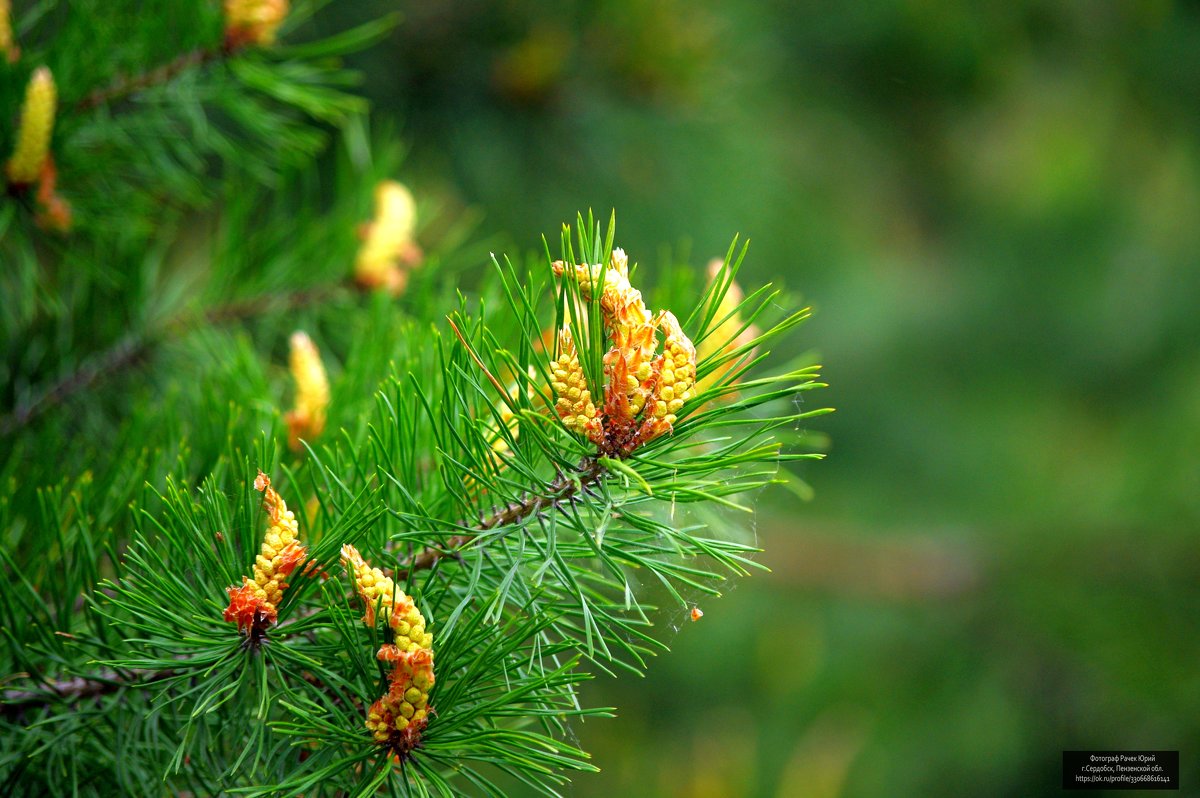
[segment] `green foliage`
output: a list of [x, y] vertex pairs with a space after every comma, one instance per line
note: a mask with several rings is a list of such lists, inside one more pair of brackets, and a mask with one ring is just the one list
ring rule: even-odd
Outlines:
[[[181, 789], [312, 790], [368, 792], [384, 782], [416, 794], [450, 794], [452, 775], [486, 794], [500, 794], [499, 773], [551, 794], [567, 770], [590, 768], [583, 753], [565, 742], [569, 718], [606, 714], [577, 703], [580, 657], [600, 668], [639, 671], [663, 642], [653, 635], [655, 609], [640, 598], [648, 586], [661, 585], [679, 606], [693, 593], [719, 594], [718, 583], [751, 567], [751, 546], [725, 537], [713, 521], [678, 522], [676, 506], [715, 502], [740, 510], [735, 498], [770, 482], [781, 453], [772, 433], [803, 417], [786, 400], [797, 391], [819, 386], [810, 367], [741, 382], [739, 399], [703, 411], [702, 405], [728, 390], [743, 369], [732, 369], [682, 415], [676, 431], [622, 461], [600, 458], [545, 413], [547, 356], [530, 344], [553, 319], [549, 261], [535, 259], [520, 273], [508, 260], [484, 295], [501, 296], [499, 311], [456, 314], [461, 341], [424, 322], [405, 321], [388, 341], [394, 374], [384, 380], [373, 418], [299, 457], [278, 462], [269, 440], [283, 436], [278, 422], [252, 454], [237, 452], [251, 438], [243, 419], [233, 416], [215, 427], [177, 417], [206, 448], [226, 446], [193, 496], [184, 453], [162, 492], [149, 489], [136, 501], [129, 544], [92, 526], [82, 512], [61, 519], [62, 490], [43, 493], [38, 527], [64, 530], [61, 544], [33, 561], [68, 564], [39, 571], [9, 560], [23, 587], [6, 598], [11, 619], [28, 613], [43, 620], [10, 640], [14, 669], [58, 679], [84, 665], [103, 668], [110, 679], [146, 680], [154, 732], [177, 744], [130, 744], [121, 763], [97, 762], [131, 791], [155, 772]], [[359, 624], [340, 579], [297, 578], [264, 645], [254, 647], [221, 617], [226, 586], [238, 583], [257, 547], [263, 525], [250, 484], [255, 467], [284, 472], [283, 495], [318, 497], [315, 509], [297, 513], [313, 560], [331, 571], [342, 543], [356, 543], [374, 560], [399, 566], [435, 633], [438, 685], [431, 699], [438, 713], [419, 748], [398, 771], [361, 730], [364, 707], [384, 690], [384, 673], [371, 659], [380, 639]], [[13, 761], [35, 756], [63, 731], [54, 710], [72, 712], [76, 699], [33, 690], [48, 702], [44, 709], [17, 709], [19, 719], [38, 713]], [[455, 557], [440, 556], [425, 572], [411, 566], [414, 550], [454, 551]], [[760, 348], [801, 320], [804, 314], [783, 318], [753, 343]], [[519, 390], [497, 394], [487, 374], [517, 374]], [[80, 726], [67, 732], [90, 738], [99, 751], [107, 726]], [[80, 613], [53, 606], [48, 596], [85, 596]], [[715, 318], [698, 309], [694, 334], [702, 339]], [[740, 312], [753, 319], [768, 295], [747, 298]], [[500, 423], [497, 408], [507, 403], [520, 422], [512, 428]], [[113, 574], [98, 582], [101, 547], [122, 547], [101, 560]], [[750, 366], [758, 362], [749, 346], [730, 353]], [[81, 512], [90, 504], [84, 487], [71, 497]], [[492, 447], [501, 429], [511, 445], [500, 454]], [[720, 301], [718, 286], [697, 307]], [[99, 699], [120, 702], [130, 687]], [[347, 312], [331, 302], [326, 319]]]
[[[61, 109], [52, 150], [76, 223], [61, 235], [41, 229], [34, 196], [16, 187], [0, 203], [3, 369], [0, 426], [0, 551], [6, 579], [0, 594], [0, 784], [6, 793], [61, 794], [554, 795], [576, 774], [596, 770], [576, 740], [578, 724], [613, 713], [580, 699], [580, 686], [596, 673], [641, 674], [666, 646], [661, 621], [756, 567], [748, 498], [776, 480], [779, 462], [817, 456], [797, 428], [825, 410], [801, 410], [796, 397], [821, 385], [811, 358], [770, 356], [809, 315], [769, 285], [727, 304], [747, 248], [734, 242], [714, 281], [701, 286], [682, 264], [663, 271], [659, 296], [694, 342], [715, 344], [697, 366], [703, 386], [680, 410], [673, 431], [626, 452], [603, 451], [564, 428], [553, 409], [549, 340], [567, 319], [590, 335], [580, 348], [594, 396], [604, 396], [606, 335], [599, 301], [583, 302], [572, 281], [555, 281], [549, 253], [488, 259], [460, 220], [421, 216], [422, 260], [399, 297], [361, 291], [349, 282], [375, 184], [396, 175], [402, 160], [386, 132], [369, 127], [340, 58], [382, 36], [390, 19], [305, 41], [315, 3], [297, 3], [275, 47], [235, 49], [222, 42], [222, 19], [212, 3], [163, 3], [133, 17], [131, 4], [46, 3], [17, 18], [24, 54], [12, 74], [46, 62], [59, 79]], [[399, 755], [375, 742], [363, 724], [369, 707], [388, 689], [390, 673], [375, 655], [392, 631], [365, 623], [338, 555], [352, 543], [413, 597], [434, 636], [433, 712], [416, 748]], [[296, 516], [309, 562], [292, 574], [273, 623], [242, 629], [224, 619], [228, 591], [250, 573], [267, 524], [254, 483], [258, 470], [268, 473]], [[332, 385], [326, 430], [291, 452], [284, 415], [293, 391], [285, 369], [285, 341], [298, 328], [317, 342]], [[607, 263], [616, 240], [615, 216], [603, 231], [590, 214], [563, 228], [559, 258]], [[633, 277], [649, 289], [658, 277], [634, 266]], [[146, 20], [132, 36], [118, 21]]]

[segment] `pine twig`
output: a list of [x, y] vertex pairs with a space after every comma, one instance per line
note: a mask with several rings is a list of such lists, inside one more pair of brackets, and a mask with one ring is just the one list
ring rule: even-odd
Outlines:
[[293, 310], [320, 303], [331, 298], [345, 283], [335, 283], [316, 286], [284, 294], [265, 294], [242, 300], [233, 301], [207, 310], [203, 315], [206, 322], [218, 324], [245, 319], [275, 311]]
[[229, 51], [224, 46], [217, 48], [199, 48], [180, 55], [174, 59], [149, 71], [130, 76], [118, 76], [115, 82], [108, 86], [97, 89], [87, 95], [73, 106], [76, 112], [84, 112], [126, 97], [151, 87], [165, 83], [178, 76], [191, 67], [203, 65], [228, 55]]
[[134, 669], [127, 671], [125, 677], [116, 671], [107, 669], [94, 674], [83, 675], [47, 683], [43, 689], [10, 689], [0, 692], [0, 712], [7, 718], [18, 717], [27, 710], [47, 705], [57, 701], [72, 703], [114, 692], [125, 687], [147, 684], [169, 678], [175, 674], [175, 669]]
[[480, 534], [494, 528], [518, 522], [540, 511], [565, 501], [571, 501], [582, 490], [597, 483], [604, 472], [603, 466], [596, 460], [589, 457], [580, 462], [572, 480], [562, 473], [550, 483], [546, 491], [526, 493], [520, 500], [501, 507], [495, 507], [488, 515], [481, 515], [476, 525], [471, 531], [452, 536], [443, 546], [429, 546], [411, 557], [404, 566], [396, 571], [395, 578], [404, 579], [412, 571], [432, 568], [438, 561], [447, 556], [459, 556], [461, 551], [474, 543]]
[[[0, 436], [8, 435], [26, 426], [51, 408], [64, 402], [76, 394], [119, 374], [134, 365], [150, 350], [153, 341], [163, 340], [164, 336], [142, 333], [129, 335], [109, 349], [86, 362], [34, 397], [18, 406], [10, 413], [0, 418]], [[215, 324], [227, 323], [274, 311], [295, 309], [326, 300], [341, 287], [339, 283], [306, 289], [282, 295], [270, 294], [232, 302], [209, 309], [202, 314], [203, 320]], [[188, 328], [189, 316], [182, 315], [163, 325], [162, 330], [175, 331]]]
[[0, 419], [0, 436], [7, 435], [27, 425], [50, 408], [63, 402], [70, 397], [96, 383], [134, 364], [149, 348], [148, 338], [132, 334], [123, 339], [111, 348], [83, 364], [28, 401], [18, 406], [9, 414]]
[[[58, 699], [70, 703], [115, 692], [126, 687], [145, 685], [176, 676], [177, 667], [157, 669], [126, 669], [127, 677], [112, 669], [105, 669], [93, 674], [88, 674], [47, 682], [42, 689], [10, 689], [0, 690], [0, 715], [7, 717], [17, 717], [27, 709], [47, 705]], [[297, 611], [295, 619], [300, 620], [316, 614], [319, 608], [302, 608]], [[187, 660], [181, 657], [181, 664], [187, 664]]]

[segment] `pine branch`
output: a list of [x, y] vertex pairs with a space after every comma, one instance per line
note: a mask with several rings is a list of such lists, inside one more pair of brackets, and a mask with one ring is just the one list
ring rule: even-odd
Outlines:
[[[779, 462], [813, 455], [783, 449], [808, 443], [798, 422], [824, 410], [800, 411], [795, 395], [821, 385], [803, 355], [777, 373], [746, 375], [767, 357], [764, 345], [797, 325], [807, 313], [785, 314], [770, 288], [725, 302], [736, 266], [729, 258], [685, 326], [709, 354], [688, 356], [697, 385], [663, 433], [607, 460], [605, 444], [577, 433], [555, 416], [554, 362], [545, 348], [549, 298], [555, 300], [555, 326], [579, 330], [581, 364], [612, 381], [595, 286], [589, 304], [554, 283], [549, 272], [501, 270], [502, 283], [481, 289], [477, 318], [466, 296], [450, 322], [461, 349], [430, 318], [448, 297], [432, 280], [413, 283], [405, 303], [431, 313], [398, 314], [382, 294], [363, 303], [338, 275], [345, 257], [328, 257], [323, 285], [296, 290], [305, 258], [273, 259], [283, 235], [240, 250], [240, 223], [254, 219], [259, 205], [245, 201], [230, 214], [227, 253], [218, 246], [210, 291], [164, 293], [165, 305], [112, 349], [64, 365], [21, 410], [22, 423], [124, 371], [142, 373], [191, 346], [221, 366], [197, 381], [196, 406], [179, 410], [198, 424], [178, 467], [157, 448], [115, 477], [102, 472], [43, 490], [18, 517], [28, 529], [58, 534], [18, 537], [31, 568], [4, 560], [22, 582], [1, 607], [15, 635], [10, 678], [0, 685], [0, 720], [22, 738], [22, 755], [57, 788], [75, 779], [58, 761], [59, 750], [84, 751], [77, 763], [89, 772], [140, 770], [126, 791], [141, 795], [140, 774], [174, 792], [288, 794], [336, 790], [450, 795], [451, 781], [497, 795], [486, 774], [500, 770], [547, 795], [567, 781], [567, 772], [593, 770], [572, 740], [569, 718], [607, 714], [584, 708], [577, 687], [592, 671], [641, 673], [664, 644], [656, 634], [651, 589], [682, 606], [754, 567], [752, 547], [722, 509], [747, 510], [743, 497], [776, 480]], [[331, 565], [345, 543], [386, 557], [437, 636], [440, 688], [423, 692], [433, 723], [419, 728], [421, 749], [395, 768], [390, 747], [366, 734], [385, 679], [395, 685], [378, 653], [402, 631], [359, 622], [339, 579], [298, 581], [276, 619], [243, 637], [222, 616], [216, 597], [243, 575], [263, 518], [244, 478], [257, 466], [279, 471], [314, 562]], [[226, 336], [211, 327], [257, 317], [271, 341], [291, 309], [310, 305], [318, 316], [365, 315], [338, 326], [331, 340], [343, 357], [338, 401], [328, 421], [341, 439], [295, 460], [278, 459], [275, 403], [263, 400], [270, 383], [256, 335]], [[611, 261], [610, 251], [590, 220], [579, 247], [587, 263]], [[52, 607], [42, 596], [81, 596], [96, 616]], [[165, 473], [166, 488], [137, 491], [125, 483]], [[690, 308], [695, 294], [682, 287], [660, 307]], [[359, 209], [314, 229], [347, 232]], [[108, 521], [132, 503], [131, 535]], [[128, 432], [132, 445], [154, 441], [156, 426]], [[373, 395], [381, 418], [373, 424], [361, 407]], [[115, 575], [97, 561], [125, 551]], [[109, 748], [110, 724], [130, 743]], [[142, 389], [133, 402], [157, 401], [159, 392]], [[300, 758], [272, 734], [302, 745]], [[62, 647], [56, 635], [77, 637], [81, 645]], [[25, 787], [26, 770], [8, 779]], [[390, 512], [401, 524], [379, 523]]]
[[0, 436], [8, 435], [26, 426], [48, 410], [78, 393], [95, 385], [135, 364], [149, 349], [149, 340], [144, 336], [131, 334], [106, 351], [84, 363], [36, 396], [15, 408], [11, 413], [0, 419]]
[[190, 68], [196, 66], [201, 66], [229, 55], [230, 51], [225, 45], [218, 48], [200, 48], [184, 53], [167, 63], [148, 71], [130, 76], [119, 76], [115, 82], [88, 94], [73, 107], [76, 112], [84, 112], [126, 97], [148, 88], [168, 82]]
[[[136, 365], [150, 350], [153, 344], [167, 339], [168, 335], [142, 333], [129, 335], [104, 352], [82, 364], [39, 394], [16, 407], [12, 412], [0, 418], [0, 436], [8, 435], [27, 426], [47, 411], [84, 391], [98, 386]], [[331, 297], [343, 284], [334, 284], [305, 289], [285, 294], [267, 294], [212, 307], [202, 314], [203, 320], [215, 324], [233, 322], [277, 311], [293, 310], [319, 303]], [[161, 330], [169, 335], [191, 328], [190, 322], [195, 318], [189, 314], [182, 314], [162, 325]]]
[[461, 551], [474, 543], [480, 533], [503, 526], [519, 522], [542, 510], [574, 499], [580, 492], [597, 483], [604, 472], [604, 468], [596, 459], [588, 457], [581, 461], [573, 479], [562, 473], [548, 484], [544, 492], [529, 492], [517, 501], [501, 507], [495, 507], [489, 514], [481, 515], [475, 528], [470, 531], [453, 536], [441, 547], [427, 547], [408, 560], [407, 567], [399, 569], [395, 578], [403, 579], [412, 571], [432, 568], [438, 561], [447, 556], [460, 556]]
[[[313, 287], [283, 294], [269, 293], [239, 301], [234, 301], [213, 307], [204, 312], [203, 317], [205, 321], [216, 324], [247, 319], [273, 312], [295, 310], [318, 304], [331, 298], [340, 288], [353, 286], [348, 282]], [[175, 324], [182, 325], [182, 319]]]
[[94, 674], [83, 675], [47, 683], [43, 689], [8, 689], [0, 693], [0, 711], [6, 718], [17, 718], [26, 711], [61, 701], [74, 704], [79, 701], [112, 693], [129, 686], [150, 684], [173, 676], [177, 670], [169, 669], [131, 669], [122, 674], [109, 668]]

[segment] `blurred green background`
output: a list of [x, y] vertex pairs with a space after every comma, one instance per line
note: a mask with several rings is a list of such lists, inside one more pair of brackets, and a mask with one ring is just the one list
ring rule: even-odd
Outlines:
[[[999, 796], [1059, 794], [1062, 749], [1182, 749], [1184, 794], [1200, 795], [1200, 417], [1200, 8], [1167, 2], [964, 4], [934, 0], [842, 4], [689, 0], [574, 2], [428, 0], [399, 6], [406, 17], [387, 44], [361, 58], [377, 117], [396, 119], [412, 150], [404, 175], [421, 193], [481, 209], [483, 231], [507, 231], [515, 248], [530, 249], [580, 209], [618, 210], [618, 242], [646, 267], [661, 261], [663, 244], [703, 265], [739, 232], [752, 240], [743, 283], [779, 280], [817, 308], [803, 340], [821, 351], [831, 389], [807, 400], [839, 408], [817, 426], [831, 437], [830, 458], [801, 473], [817, 490], [809, 504], [780, 491], [760, 497], [757, 530], [771, 574], [744, 580], [694, 625], [674, 616], [673, 648], [643, 680], [598, 680], [589, 699], [622, 707], [619, 719], [579, 727], [604, 773], [576, 781], [577, 796]], [[397, 6], [372, 0], [333, 13], [364, 18]]]

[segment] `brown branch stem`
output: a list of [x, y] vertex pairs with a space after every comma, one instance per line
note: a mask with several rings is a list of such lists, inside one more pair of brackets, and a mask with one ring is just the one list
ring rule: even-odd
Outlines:
[[175, 675], [175, 669], [131, 669], [121, 673], [108, 668], [99, 672], [51, 682], [40, 689], [7, 689], [0, 693], [0, 711], [6, 717], [12, 718], [21, 715], [25, 710], [49, 704], [58, 699], [72, 703], [114, 692], [125, 687], [152, 683]]
[[431, 568], [440, 560], [447, 556], [457, 557], [461, 551], [474, 543], [480, 534], [494, 528], [518, 522], [542, 510], [564, 502], [573, 500], [580, 491], [596, 483], [604, 472], [604, 468], [594, 458], [585, 458], [571, 477], [561, 474], [548, 484], [545, 491], [527, 493], [520, 499], [507, 505], [495, 507], [489, 513], [481, 515], [473, 529], [450, 537], [443, 546], [429, 546], [407, 559], [403, 567], [396, 571], [395, 578], [403, 579], [412, 571]]
[[144, 336], [132, 335], [123, 339], [109, 349], [92, 358], [29, 400], [19, 405], [10, 413], [0, 419], [0, 436], [9, 434], [27, 425], [47, 410], [95, 383], [134, 364], [148, 350], [149, 342]]
[[180, 55], [168, 62], [145, 72], [129, 76], [121, 75], [110, 85], [94, 90], [74, 105], [75, 112], [84, 112], [125, 98], [140, 91], [165, 83], [192, 67], [200, 66], [226, 56], [229, 51], [224, 47], [217, 48], [198, 48]]
[[[153, 331], [131, 334], [107, 350], [90, 359], [0, 419], [0, 436], [8, 435], [26, 426], [48, 410], [84, 390], [122, 372], [137, 363], [151, 348], [154, 342], [161, 342], [166, 336]], [[286, 294], [269, 294], [236, 301], [210, 308], [198, 316], [206, 321], [217, 325], [275, 311], [296, 309], [328, 299], [341, 287], [341, 283], [306, 289]], [[189, 328], [196, 315], [184, 313], [154, 329], [175, 334]]]

